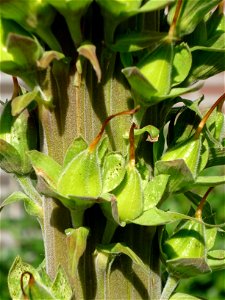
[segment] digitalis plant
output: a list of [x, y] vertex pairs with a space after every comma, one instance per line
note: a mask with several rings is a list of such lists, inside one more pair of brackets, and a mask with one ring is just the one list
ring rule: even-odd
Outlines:
[[[203, 80], [224, 71], [225, 33], [225, 19], [221, 0], [56, 0], [3, 0], [0, 5], [1, 26], [0, 31], [1, 71], [12, 75], [14, 87], [12, 98], [4, 105], [0, 123], [0, 165], [3, 170], [14, 175], [21, 185], [22, 191], [15, 192], [2, 202], [1, 208], [16, 201], [24, 201], [26, 211], [37, 218], [41, 227], [45, 248], [45, 261], [36, 269], [17, 256], [9, 272], [8, 281], [11, 299], [149, 299], [156, 300], [199, 299], [191, 295], [176, 293], [175, 289], [183, 279], [225, 268], [225, 249], [214, 249], [217, 233], [223, 231], [224, 224], [217, 224], [216, 217], [209, 215], [211, 209], [207, 197], [213, 188], [225, 183], [225, 175], [205, 176], [205, 170], [213, 166], [225, 165], [224, 138], [224, 116], [222, 110], [225, 94], [218, 99], [212, 99], [211, 107], [204, 114], [200, 108], [205, 96], [192, 102], [181, 95], [200, 89]], [[163, 209], [163, 205], [177, 194], [181, 194], [184, 200], [190, 203], [190, 213], [181, 213], [178, 202], [177, 211]], [[168, 232], [168, 223], [178, 222], [173, 234]], [[28, 86], [29, 90], [20, 87], [16, 78], [22, 79]], [[198, 191], [199, 187], [207, 192], [203, 196]]]

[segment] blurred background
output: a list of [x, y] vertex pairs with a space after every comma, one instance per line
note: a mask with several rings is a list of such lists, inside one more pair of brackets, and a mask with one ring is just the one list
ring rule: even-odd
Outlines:
[[[33, 218], [26, 214], [22, 203], [16, 203], [4, 208], [0, 215], [0, 300], [6, 300], [10, 299], [7, 284], [7, 274], [16, 256], [20, 255], [25, 262], [32, 264], [35, 268], [44, 260], [44, 250], [41, 233], [38, 222]], [[183, 280], [179, 286], [177, 291], [188, 293], [209, 300], [225, 300], [225, 271], [218, 271], [211, 274], [199, 276], [193, 279]], [[185, 98], [194, 100], [199, 98], [203, 93], [205, 97], [202, 103], [202, 109], [204, 110], [211, 106], [225, 91], [225, 80], [224, 73], [221, 73], [205, 81], [203, 88], [200, 91], [186, 95]], [[217, 223], [225, 223], [225, 187], [221, 186], [215, 188], [208, 198], [213, 210], [216, 215]], [[14, 191], [20, 189], [12, 175], [4, 173], [1, 169], [0, 174], [0, 203], [9, 195]], [[4, 102], [12, 97], [12, 82], [11, 77], [1, 73], [0, 76], [0, 100]], [[168, 200], [169, 206], [163, 208], [176, 210], [179, 205], [179, 211], [188, 212], [190, 204], [179, 195]], [[225, 248], [225, 235], [221, 233], [218, 238], [215, 248]], [[224, 168], [212, 168], [207, 170], [210, 174], [225, 174]], [[202, 195], [205, 193], [205, 189], [198, 191]]]

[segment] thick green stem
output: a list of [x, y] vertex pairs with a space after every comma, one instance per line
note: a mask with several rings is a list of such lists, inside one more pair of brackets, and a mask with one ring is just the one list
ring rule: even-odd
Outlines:
[[76, 48], [79, 47], [82, 41], [82, 37], [80, 25], [80, 16], [68, 15], [66, 18], [66, 20], [71, 36], [72, 39]]
[[111, 240], [114, 234], [117, 227], [118, 227], [118, 223], [117, 225], [116, 223], [109, 220], [108, 221], [107, 219], [106, 224], [102, 240], [102, 243], [105, 244], [110, 243]]
[[71, 217], [73, 228], [77, 228], [83, 225], [83, 219], [85, 210], [83, 209], [84, 210], [79, 209], [81, 210], [70, 210]]
[[164, 287], [162, 294], [160, 298], [160, 300], [169, 300], [170, 297], [177, 286], [179, 282], [179, 279], [170, 275], [169, 275], [167, 279], [166, 285]]

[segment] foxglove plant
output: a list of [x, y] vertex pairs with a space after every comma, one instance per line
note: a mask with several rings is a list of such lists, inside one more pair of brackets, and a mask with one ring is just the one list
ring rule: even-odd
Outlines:
[[[13, 76], [14, 89], [12, 97], [4, 106], [1, 118], [0, 139], [0, 163], [3, 170], [14, 175], [21, 185], [22, 191], [15, 192], [2, 202], [1, 208], [14, 202], [23, 200], [27, 212], [37, 218], [41, 227], [45, 248], [45, 260], [38, 269], [22, 261], [20, 257], [16, 258], [9, 272], [8, 282], [11, 299], [150, 299], [154, 300], [199, 299], [190, 295], [175, 292], [176, 286], [183, 279], [225, 268], [225, 249], [213, 249], [217, 235], [224, 225], [218, 224], [210, 214], [211, 210], [206, 198], [213, 188], [225, 182], [225, 176], [205, 176], [204, 170], [210, 167], [224, 165], [224, 117], [222, 110], [225, 93], [216, 101], [212, 100], [212, 107], [203, 115], [199, 107], [204, 97], [192, 102], [181, 95], [201, 88], [203, 80], [224, 71], [225, 21], [221, 0], [82, 0], [3, 0], [0, 5], [1, 25], [0, 29], [1, 71]], [[178, 211], [164, 210], [162, 204], [178, 193], [191, 204], [191, 212], [184, 214]], [[172, 235], [168, 233], [167, 225], [174, 222], [179, 222]], [[17, 76], [29, 86], [29, 91], [19, 86]], [[197, 195], [198, 187], [206, 188], [205, 196]], [[162, 284], [162, 268], [168, 274], [166, 283]]]

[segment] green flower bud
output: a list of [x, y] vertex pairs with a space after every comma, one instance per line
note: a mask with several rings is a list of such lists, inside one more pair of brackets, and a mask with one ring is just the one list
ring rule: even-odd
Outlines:
[[1, 116], [0, 123], [0, 148], [1, 152], [0, 159], [0, 164], [3, 169], [7, 172], [21, 174], [21, 175], [25, 174], [30, 173], [32, 168], [27, 156], [26, 151], [30, 150], [35, 148], [37, 143], [36, 132], [34, 121], [29, 114], [28, 110], [24, 110], [20, 115], [16, 117], [12, 117], [11, 112], [11, 102], [8, 102], [5, 106], [4, 110]]
[[143, 206], [144, 202], [143, 197], [142, 184], [140, 175], [136, 168], [129, 165], [127, 167], [127, 171], [124, 179], [117, 189], [112, 192], [115, 196], [117, 201], [118, 211], [120, 221], [124, 222], [128, 222], [133, 220], [134, 219], [135, 219], [141, 214], [143, 210]]
[[36, 72], [36, 68], [37, 60], [39, 60], [43, 53], [43, 49], [39, 43], [36, 38], [26, 31], [13, 21], [4, 19], [0, 19], [0, 70], [6, 73], [10, 74], [14, 76], [18, 76], [24, 80], [29, 86], [34, 86], [36, 82], [35, 78]]
[[61, 51], [61, 47], [55, 37], [51, 31], [51, 26], [54, 20], [55, 16], [55, 12], [51, 6], [44, 0], [19, 0], [21, 1], [13, 0], [5, 0], [1, 5], [1, 11], [0, 16], [6, 19], [10, 19], [15, 21], [28, 31], [36, 34], [41, 37], [46, 44], [53, 50]]
[[181, 278], [186, 278], [206, 273], [211, 271], [207, 263], [207, 248], [205, 238], [205, 225], [194, 221], [187, 221], [181, 228], [165, 241], [163, 242], [162, 247], [163, 256], [166, 261], [166, 263], [169, 273], [176, 277]]
[[171, 161], [179, 159], [183, 159], [193, 175], [195, 177], [197, 176], [198, 168], [199, 167], [200, 153], [202, 145], [202, 140], [200, 136], [197, 140], [192, 138], [185, 141], [177, 145], [173, 148], [169, 150], [161, 157], [161, 161]]
[[174, 53], [174, 47], [170, 40], [166, 40], [154, 50], [146, 56], [138, 63], [136, 67], [128, 67], [122, 70], [122, 71], [130, 84], [136, 101], [148, 106], [152, 105], [169, 97], [171, 91], [172, 81], [172, 73]]
[[145, 57], [139, 62], [137, 66], [140, 71], [155, 89], [157, 90], [156, 94], [163, 95], [168, 94], [171, 88], [171, 77], [173, 57], [174, 56], [172, 43], [167, 41], [158, 47], [152, 52]]

